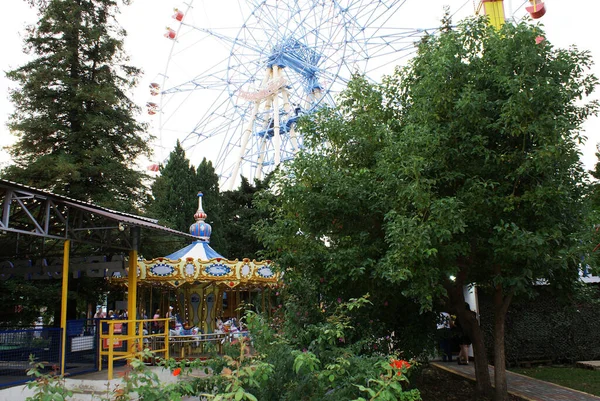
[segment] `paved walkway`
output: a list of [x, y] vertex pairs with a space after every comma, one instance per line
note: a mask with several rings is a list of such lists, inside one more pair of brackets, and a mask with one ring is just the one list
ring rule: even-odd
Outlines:
[[[507, 371], [507, 383], [509, 393], [530, 401], [600, 401], [600, 397], [547, 382], [535, 379], [522, 375]], [[451, 363], [439, 362], [431, 362], [433, 366], [464, 377], [468, 379], [475, 380], [474, 367], [472, 363], [468, 365], [459, 365], [455, 362]], [[490, 374], [493, 384], [494, 367], [489, 365]]]
[[[125, 367], [115, 367], [114, 378], [109, 381], [107, 375], [107, 370], [79, 375], [65, 379], [65, 386], [69, 389], [74, 391], [73, 397], [67, 399], [70, 401], [98, 401], [110, 395], [111, 391], [115, 389], [117, 385], [121, 384], [123, 380], [119, 372], [123, 372], [128, 369]], [[27, 388], [27, 385], [20, 385], [0, 390], [0, 401], [21, 401], [34, 395], [34, 391]], [[173, 377], [170, 371], [157, 367], [150, 367], [150, 370], [157, 374], [161, 382], [166, 383], [177, 381], [177, 379]]]
[[[507, 371], [508, 392], [529, 401], [600, 401], [600, 397], [574, 390]], [[107, 389], [111, 389], [121, 382], [122, 378], [116, 378], [111, 381], [107, 381], [107, 374], [105, 369], [104, 371], [77, 376], [65, 380], [68, 388], [76, 390], [72, 401], [85, 401], [98, 400], [101, 395], [106, 394]], [[431, 364], [436, 367], [472, 380], [475, 379], [473, 363], [466, 366], [454, 363], [432, 362]], [[0, 390], [0, 401], [12, 401], [23, 400], [28, 396], [32, 396], [34, 392], [23, 385]], [[159, 375], [161, 381], [168, 382], [177, 380], [168, 371], [161, 368], [151, 367], [154, 372]], [[493, 379], [494, 369], [491, 365], [489, 369]], [[116, 372], [123, 368], [115, 368]]]

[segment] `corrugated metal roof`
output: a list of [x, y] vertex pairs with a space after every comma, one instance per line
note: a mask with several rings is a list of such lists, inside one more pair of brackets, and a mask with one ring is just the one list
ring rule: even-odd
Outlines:
[[45, 196], [59, 202], [74, 208], [78, 208], [87, 212], [94, 213], [109, 219], [129, 225], [153, 230], [160, 231], [179, 236], [197, 240], [197, 238], [187, 233], [182, 232], [157, 224], [158, 220], [117, 211], [106, 208], [87, 202], [82, 201], [65, 196], [52, 193], [52, 192], [3, 179], [0, 179], [0, 187], [11, 188], [30, 192], [38, 195]]

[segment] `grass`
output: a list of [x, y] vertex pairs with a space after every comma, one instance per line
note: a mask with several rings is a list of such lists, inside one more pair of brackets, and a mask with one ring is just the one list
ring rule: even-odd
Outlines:
[[531, 368], [520, 368], [510, 369], [512, 372], [517, 373], [537, 379], [557, 384], [562, 386], [581, 391], [598, 396], [600, 396], [600, 371], [578, 368], [570, 366], [566, 367], [560, 366], [542, 366]]

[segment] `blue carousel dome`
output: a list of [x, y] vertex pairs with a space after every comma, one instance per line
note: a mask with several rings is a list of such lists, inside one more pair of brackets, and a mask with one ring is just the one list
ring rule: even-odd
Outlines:
[[212, 231], [211, 225], [204, 221], [207, 217], [207, 215], [204, 211], [202, 206], [202, 202], [203, 194], [200, 192], [198, 193], [199, 205], [198, 209], [194, 215], [196, 222], [191, 225], [189, 230], [190, 234], [197, 237], [202, 241], [206, 242], [210, 242], [210, 238]]

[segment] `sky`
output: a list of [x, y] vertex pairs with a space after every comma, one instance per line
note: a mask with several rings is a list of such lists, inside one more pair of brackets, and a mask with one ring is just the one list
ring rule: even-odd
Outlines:
[[[144, 71], [138, 87], [131, 93], [131, 97], [142, 109], [139, 119], [149, 123], [149, 132], [160, 138], [164, 153], [156, 156], [155, 160], [162, 160], [175, 143], [176, 136], [168, 137], [157, 133], [157, 120], [145, 112], [145, 103], [153, 99], [149, 94], [148, 85], [169, 72], [165, 69], [173, 43], [163, 36], [166, 27], [177, 25], [171, 17], [174, 8], [184, 9], [186, 5], [182, 1], [160, 0], [134, 0], [130, 6], [122, 6], [118, 21], [128, 34], [125, 40], [125, 49], [130, 58], [130, 64], [140, 68]], [[589, 50], [596, 63], [600, 64], [600, 43], [596, 36], [600, 3], [592, 0], [566, 1], [562, 0], [546, 0], [547, 14], [539, 21], [543, 24], [547, 38], [555, 47], [564, 48], [575, 45], [581, 50]], [[24, 64], [28, 58], [22, 51], [22, 42], [26, 25], [34, 23], [37, 19], [35, 11], [29, 8], [24, 0], [5, 0], [0, 18], [0, 29], [3, 39], [0, 43], [0, 69], [4, 72]], [[405, 0], [398, 23], [405, 27], [418, 28], [430, 28], [438, 26], [445, 5], [449, 6], [455, 22], [474, 13], [473, 0]], [[228, 21], [229, 7], [238, 0], [194, 0], [194, 13], [205, 13], [204, 25], [217, 25]], [[16, 87], [14, 83], [6, 79], [5, 74], [0, 72], [0, 143], [2, 148], [14, 142], [14, 137], [5, 126], [12, 109], [7, 89]], [[596, 146], [600, 141], [600, 117], [593, 117], [586, 122], [583, 128], [587, 141], [582, 148], [583, 155], [582, 160], [587, 169], [592, 169], [597, 160], [595, 156]], [[525, 2], [521, 0], [506, 0], [505, 11], [507, 15], [523, 16]], [[203, 156], [210, 159], [214, 152], [199, 149], [188, 155], [193, 164], [198, 164]], [[187, 67], [193, 69], [211, 54], [209, 50], [198, 43], [199, 59], [190, 63]], [[0, 167], [10, 162], [10, 157], [4, 150], [0, 150]], [[593, 72], [600, 78], [600, 65], [594, 65]], [[592, 98], [600, 99], [600, 87]], [[195, 108], [200, 109], [206, 106], [198, 104]]]

